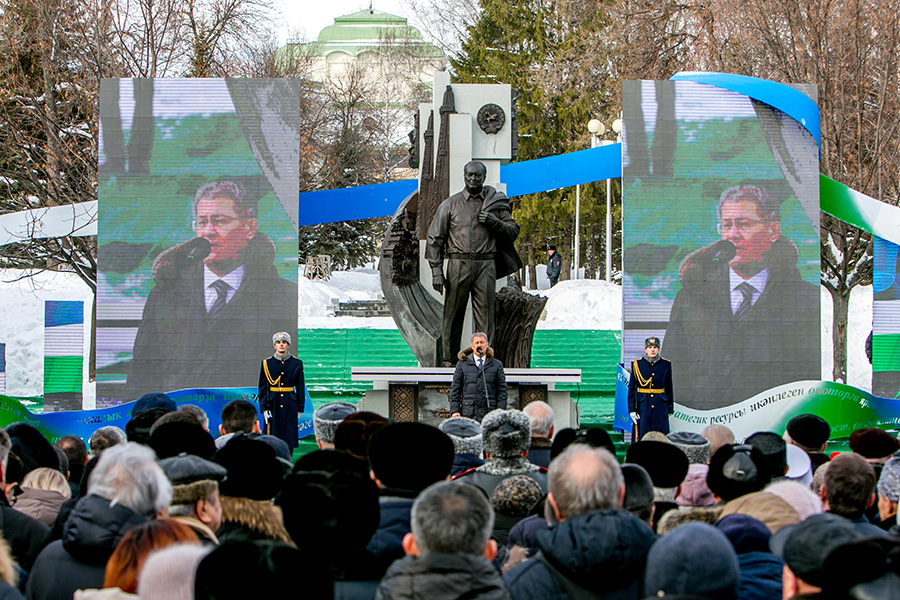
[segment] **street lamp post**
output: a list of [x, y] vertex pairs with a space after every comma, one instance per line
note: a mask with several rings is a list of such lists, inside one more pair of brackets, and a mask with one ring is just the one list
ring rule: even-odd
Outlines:
[[[575, 240], [574, 263], [575, 269], [575, 278], [578, 279], [580, 271], [580, 185], [576, 185], [576, 207]], [[606, 129], [604, 124], [597, 119], [591, 119], [588, 123], [588, 130], [591, 134], [591, 149], [600, 145], [599, 135], [603, 134]]]

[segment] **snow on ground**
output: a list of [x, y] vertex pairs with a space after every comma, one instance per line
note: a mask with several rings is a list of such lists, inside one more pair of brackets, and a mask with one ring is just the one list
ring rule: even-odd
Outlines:
[[[22, 271], [0, 270], [0, 343], [6, 343], [7, 375], [6, 394], [23, 397], [42, 395], [44, 334], [43, 321], [43, 301], [48, 300], [85, 300], [85, 350], [84, 373], [87, 378], [90, 325], [91, 291], [75, 274], [57, 273], [41, 273], [32, 278], [23, 278]], [[538, 270], [539, 293], [549, 298], [537, 329], [573, 329], [616, 330], [622, 327], [622, 286], [596, 280], [565, 280], [550, 290], [541, 265]], [[299, 324], [301, 328], [343, 329], [348, 328], [392, 329], [396, 326], [390, 317], [362, 318], [333, 316], [338, 302], [382, 299], [379, 272], [371, 267], [348, 272], [335, 272], [327, 283], [299, 277]], [[865, 340], [871, 330], [872, 314], [872, 288], [854, 288], [850, 304], [848, 383], [862, 389], [871, 390], [871, 367], [864, 353]], [[822, 357], [823, 375], [829, 380], [832, 370], [831, 315], [831, 296], [822, 288]], [[86, 406], [93, 406], [95, 394], [94, 385], [85, 381], [83, 392]]]

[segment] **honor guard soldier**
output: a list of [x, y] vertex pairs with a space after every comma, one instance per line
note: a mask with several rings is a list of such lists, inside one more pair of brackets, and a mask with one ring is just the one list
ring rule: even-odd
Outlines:
[[645, 339], [645, 356], [632, 362], [628, 391], [628, 408], [630, 416], [635, 425], [635, 434], [633, 440], [638, 441], [649, 431], [657, 431], [665, 434], [669, 433], [668, 415], [674, 413], [671, 361], [659, 356], [660, 342], [655, 336]]
[[274, 435], [287, 443], [292, 450], [298, 446], [298, 420], [299, 404], [305, 396], [305, 385], [302, 361], [290, 355], [291, 336], [285, 332], [280, 332], [273, 335], [274, 355], [262, 361], [259, 379], [259, 399], [266, 421], [266, 433]]

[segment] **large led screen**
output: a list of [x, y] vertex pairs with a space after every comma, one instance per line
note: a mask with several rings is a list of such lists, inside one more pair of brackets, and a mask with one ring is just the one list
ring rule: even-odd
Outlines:
[[873, 280], [874, 286], [872, 352], [873, 378], [873, 395], [889, 398], [900, 398], [900, 261], [898, 261], [898, 245], [876, 236], [874, 248], [874, 267]]
[[[624, 330], [623, 353], [626, 363], [643, 354], [645, 337], [658, 336], [662, 341], [661, 354], [673, 362], [674, 402], [693, 410], [717, 409], [740, 402], [777, 385], [820, 377], [818, 148], [812, 136], [799, 123], [774, 108], [737, 93], [693, 82], [630, 81], [623, 84], [624, 132], [623, 165]], [[811, 96], [815, 88], [801, 86], [801, 90]]]
[[299, 94], [291, 80], [191, 79], [102, 80], [100, 116], [101, 132], [99, 191], [99, 254], [97, 347], [98, 405], [103, 406], [137, 398], [146, 392], [209, 387], [256, 387], [261, 359], [272, 352], [272, 334], [279, 331], [297, 332], [297, 210], [299, 155]]

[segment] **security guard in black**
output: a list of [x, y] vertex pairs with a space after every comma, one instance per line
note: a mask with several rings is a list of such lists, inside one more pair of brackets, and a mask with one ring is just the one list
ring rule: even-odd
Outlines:
[[657, 431], [665, 434], [669, 433], [668, 415], [674, 412], [671, 362], [659, 355], [660, 341], [655, 336], [645, 339], [645, 356], [637, 360], [633, 361], [628, 391], [628, 410], [637, 430], [633, 439], [638, 440], [649, 431]]

